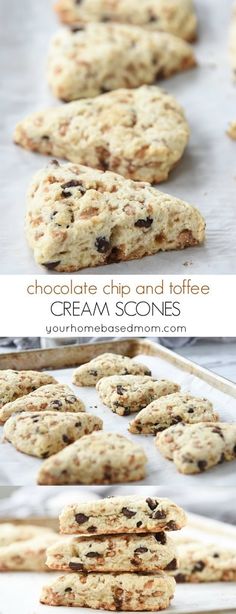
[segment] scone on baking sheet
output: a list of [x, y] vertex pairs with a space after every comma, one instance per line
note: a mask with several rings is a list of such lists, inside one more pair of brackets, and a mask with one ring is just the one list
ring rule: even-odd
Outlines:
[[144, 27], [154, 31], [164, 31], [169, 32], [184, 39], [191, 41], [196, 38], [197, 20], [193, 0], [137, 0], [115, 0], [79, 0], [56, 0], [55, 9], [62, 22], [72, 25], [77, 24], [83, 25], [89, 22], [109, 22], [111, 21], [136, 25]]
[[95, 416], [84, 413], [60, 413], [53, 411], [46, 411], [42, 413], [32, 412], [22, 412], [11, 417], [7, 421], [4, 426], [4, 436], [6, 440], [13, 444], [16, 449], [24, 453], [44, 459], [58, 452], [82, 437], [103, 428], [103, 423], [101, 419]]
[[63, 272], [73, 272], [82, 268], [141, 258], [161, 251], [184, 248], [200, 244], [204, 241], [205, 231], [205, 223], [199, 211], [190, 205], [172, 196], [158, 191], [147, 184], [127, 180], [117, 174], [101, 171], [78, 165], [70, 164], [59, 165], [55, 160], [50, 166], [36, 174], [29, 188], [26, 221], [26, 231], [28, 242], [33, 251], [36, 262], [48, 269]]
[[[176, 99], [158, 87], [145, 85], [136, 89], [119, 89], [96, 97], [79, 100], [33, 113], [16, 125], [14, 136], [15, 143], [29, 150], [66, 159], [78, 164], [83, 164], [93, 168], [113, 171], [130, 179], [158, 183], [167, 179], [170, 172], [181, 158], [189, 139], [189, 127], [182, 108]], [[63, 187], [64, 197], [70, 199], [69, 189], [72, 185]], [[70, 200], [67, 201], [68, 224], [71, 223]], [[90, 206], [96, 208], [96, 193]], [[82, 194], [87, 199], [86, 193], [82, 189]], [[65, 230], [63, 222], [61, 230]], [[67, 182], [62, 180], [62, 184]]]
[[123, 416], [139, 411], [148, 405], [154, 400], [166, 395], [176, 392], [180, 389], [179, 385], [173, 382], [166, 380], [159, 380], [148, 376], [130, 375], [116, 375], [102, 378], [97, 384], [96, 388], [100, 398], [104, 404], [108, 406], [113, 412]]
[[179, 544], [177, 547], [179, 565], [177, 570], [170, 572], [178, 583], [183, 583], [187, 582], [192, 583], [223, 581], [236, 581], [236, 556], [235, 549], [222, 546], [217, 544], [193, 543], [187, 543], [185, 544]]
[[41, 603], [55, 606], [88, 607], [95, 609], [127, 611], [156, 611], [164, 609], [168, 607], [173, 596], [174, 596], [175, 584], [175, 579], [162, 572], [158, 572], [155, 574], [142, 574], [126, 573], [114, 574], [90, 573], [87, 575], [79, 573], [71, 573], [59, 577], [51, 584], [43, 588], [40, 599]]
[[104, 499], [82, 503], [77, 503], [67, 506], [63, 509], [59, 519], [60, 523], [60, 532], [64, 534], [95, 534], [99, 535], [110, 534], [159, 533], [162, 535], [164, 531], [176, 531], [182, 528], [186, 525], [187, 521], [186, 515], [183, 509], [167, 498], [153, 497], [143, 497], [139, 495], [128, 496], [108, 497]]
[[62, 29], [53, 37], [50, 47], [48, 59], [47, 74], [48, 83], [54, 95], [58, 98], [66, 102], [82, 98], [93, 97], [105, 92], [121, 88], [135, 88], [145, 84], [151, 84], [160, 78], [164, 78], [196, 66], [196, 60], [192, 47], [184, 41], [168, 33], [156, 32], [148, 32], [141, 28], [120, 24], [94, 23], [75, 30]]
[[211, 402], [204, 398], [197, 398], [185, 393], [178, 392], [160, 398], [154, 401], [142, 410], [138, 414], [130, 424], [129, 429], [130, 432], [139, 434], [151, 434], [155, 435], [159, 432], [175, 424], [183, 422], [191, 424], [201, 422], [218, 421], [220, 416], [213, 410], [213, 406]]
[[69, 386], [62, 384], [51, 384], [42, 386], [36, 390], [13, 401], [4, 405], [0, 410], [0, 422], [5, 422], [13, 414], [21, 412], [42, 412], [46, 411], [69, 412], [84, 412], [85, 408], [84, 404], [80, 399], [76, 397], [73, 391]]
[[95, 386], [100, 379], [107, 376], [116, 375], [146, 375], [151, 376], [151, 372], [149, 368], [141, 363], [135, 361], [135, 359], [122, 355], [110, 353], [105, 353], [98, 356], [86, 363], [78, 367], [73, 374], [73, 384], [80, 386]]
[[47, 558], [46, 563], [50, 569], [62, 571], [86, 572], [132, 572], [139, 573], [140, 571], [153, 572], [160, 570], [173, 570], [177, 568], [176, 547], [173, 541], [170, 537], [163, 532], [148, 534], [129, 534], [76, 537], [66, 541], [61, 541], [51, 547], [47, 551]]
[[26, 541], [41, 537], [45, 534], [49, 534], [50, 535], [54, 534], [52, 530], [39, 526], [27, 524], [19, 524], [19, 525], [9, 522], [5, 523], [0, 523], [0, 548], [10, 545], [17, 542]]
[[64, 485], [69, 484], [108, 484], [128, 482], [142, 480], [146, 474], [146, 468], [147, 458], [142, 448], [122, 435], [113, 433], [107, 433], [101, 432], [91, 434], [83, 437], [60, 452], [52, 456], [43, 462], [38, 474], [38, 484]]
[[191, 425], [182, 423], [172, 426], [156, 436], [156, 445], [163, 456], [173, 461], [180, 473], [187, 474], [195, 474], [203, 472], [225, 461], [231, 461], [236, 459], [236, 424], [207, 422], [200, 423]]
[[[0, 409], [6, 404], [28, 394], [44, 385], [57, 383], [56, 379], [52, 376], [45, 372], [29, 371], [21, 370], [23, 371], [11, 370], [0, 370]], [[2, 422], [1, 411], [0, 412], [0, 423]]]
[[0, 547], [0, 572], [15, 571], [50, 571], [46, 565], [46, 549], [61, 538], [53, 532], [45, 531], [42, 535], [25, 541], [18, 541], [2, 547]]

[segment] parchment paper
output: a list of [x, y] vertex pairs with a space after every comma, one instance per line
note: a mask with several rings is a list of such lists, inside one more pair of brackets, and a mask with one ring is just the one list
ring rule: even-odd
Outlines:
[[[176, 97], [185, 108], [192, 134], [189, 146], [183, 159], [166, 183], [159, 185], [159, 189], [182, 198], [199, 207], [207, 221], [207, 240], [204, 247], [192, 248], [182, 251], [159, 254], [136, 261], [83, 270], [82, 273], [93, 274], [95, 270], [100, 274], [185, 274], [186, 269], [190, 274], [235, 274], [236, 250], [235, 234], [236, 222], [235, 210], [236, 192], [236, 143], [230, 140], [225, 133], [229, 121], [236, 117], [236, 89], [233, 83], [228, 58], [228, 34], [233, 0], [195, 0], [199, 18], [199, 41], [195, 46], [199, 64], [197, 69], [160, 82], [161, 86]], [[35, 264], [33, 257], [26, 244], [24, 233], [25, 193], [33, 173], [48, 163], [47, 157], [25, 151], [12, 144], [12, 133], [17, 122], [31, 112], [57, 103], [50, 94], [45, 79], [45, 64], [50, 37], [58, 28], [57, 19], [52, 10], [53, 0], [41, 0], [37, 3], [30, 0], [2, 0], [0, 10], [2, 52], [0, 62], [1, 77], [0, 116], [2, 124], [0, 148], [2, 178], [0, 206], [0, 273], [28, 274], [45, 273], [44, 269]]]

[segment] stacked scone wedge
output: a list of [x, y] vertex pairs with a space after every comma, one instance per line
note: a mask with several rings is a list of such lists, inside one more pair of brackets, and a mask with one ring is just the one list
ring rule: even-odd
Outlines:
[[50, 569], [64, 571], [65, 575], [59, 577], [49, 586], [43, 588], [41, 602], [49, 605], [87, 607], [109, 610], [134, 611], [158, 611], [168, 607], [174, 594], [175, 581], [168, 572], [177, 568], [175, 545], [169, 536], [168, 531], [180, 529], [186, 524], [186, 518], [183, 510], [167, 499], [132, 496], [126, 497], [122, 496], [91, 502], [67, 506], [63, 511], [60, 518], [61, 533], [77, 535], [48, 549], [47, 564]]

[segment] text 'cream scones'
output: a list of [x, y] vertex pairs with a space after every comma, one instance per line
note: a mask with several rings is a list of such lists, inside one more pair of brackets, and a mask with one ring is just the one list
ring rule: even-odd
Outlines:
[[[44, 385], [51, 384], [56, 384], [57, 382], [54, 377], [44, 372], [30, 371], [24, 371], [10, 370], [0, 370], [0, 409], [6, 404], [15, 400], [35, 390]], [[3, 412], [0, 411], [0, 423], [4, 421], [2, 414], [4, 415], [4, 409]]]
[[137, 0], [115, 0], [95, 0], [60, 0], [56, 1], [55, 8], [62, 22], [72, 25], [75, 24], [85, 24], [89, 22], [107, 22], [111, 21], [136, 25], [144, 27], [154, 31], [163, 31], [170, 32], [183, 39], [193, 41], [196, 37], [197, 19], [194, 7], [193, 0]]
[[146, 474], [146, 468], [147, 458], [142, 448], [125, 437], [121, 435], [113, 433], [93, 433], [83, 437], [60, 452], [46, 460], [42, 465], [38, 475], [38, 484], [108, 484], [137, 481], [143, 479]]
[[0, 572], [13, 571], [50, 571], [46, 565], [46, 554], [47, 548], [60, 539], [55, 533], [45, 531], [42, 535], [25, 541], [17, 541], [3, 547], [0, 547]]
[[85, 267], [96, 266], [143, 257], [157, 252], [194, 246], [203, 242], [205, 233], [205, 223], [199, 211], [190, 205], [172, 196], [158, 191], [148, 184], [127, 180], [119, 175], [72, 164], [59, 165], [55, 160], [49, 167], [38, 172], [31, 183], [28, 193], [28, 203], [26, 221], [26, 231], [28, 242], [33, 251], [36, 262], [50, 270], [73, 272]]
[[171, 538], [163, 532], [158, 533], [133, 535], [127, 534], [84, 537], [73, 538], [64, 542], [62, 541], [48, 549], [46, 562], [49, 568], [53, 570], [81, 572], [136, 572], [145, 571], [154, 572], [160, 570], [173, 570], [177, 568], [176, 547]]
[[99, 380], [106, 376], [117, 375], [144, 375], [151, 376], [151, 372], [149, 368], [141, 363], [137, 362], [129, 357], [111, 353], [105, 353], [98, 356], [87, 363], [80, 366], [73, 372], [73, 384], [80, 386], [95, 386]]
[[87, 574], [72, 573], [59, 577], [50, 585], [43, 588], [40, 601], [45, 604], [59, 606], [89, 607], [95, 609], [127, 611], [157, 611], [168, 607], [174, 594], [175, 586], [175, 579], [165, 574], [161, 572], [154, 574], [136, 574], [132, 573], [112, 574], [93, 573]]
[[121, 88], [135, 88], [145, 84], [152, 84], [159, 78], [164, 78], [176, 73], [190, 68], [196, 65], [194, 53], [191, 46], [179, 38], [167, 33], [157, 32], [148, 32], [144, 29], [121, 24], [93, 23], [76, 30], [63, 29], [54, 36], [49, 51], [47, 75], [50, 87], [54, 95], [60, 99], [67, 102], [81, 98], [93, 97], [103, 93]]
[[90, 502], [81, 503], [77, 503], [65, 507], [60, 516], [60, 532], [66, 534], [96, 534], [101, 535], [105, 534], [136, 533], [154, 533], [166, 531], [174, 531], [180, 529], [185, 526], [187, 521], [185, 511], [170, 500], [166, 498], [154, 497], [144, 497], [135, 495], [131, 496], [108, 497], [104, 499]]
[[204, 398], [197, 398], [187, 394], [179, 392], [180, 393], [174, 393], [156, 400], [143, 409], [134, 419], [129, 426], [129, 432], [136, 433], [151, 434], [155, 435], [159, 432], [175, 424], [183, 422], [192, 424], [193, 423], [215, 421], [219, 419], [218, 415], [213, 409], [212, 403], [208, 400]]
[[160, 452], [167, 458], [173, 461], [180, 473], [189, 474], [197, 474], [225, 461], [230, 461], [236, 459], [236, 424], [210, 422], [206, 423], [202, 422], [194, 425], [189, 425], [182, 423], [170, 427], [156, 436], [156, 444]]
[[235, 550], [218, 545], [193, 543], [187, 543], [185, 544], [179, 544], [177, 548], [178, 554], [178, 570], [171, 572], [178, 583], [183, 583], [188, 582], [193, 583], [223, 581], [236, 581], [236, 555]]
[[113, 376], [102, 378], [97, 384], [96, 388], [100, 398], [106, 406], [107, 405], [114, 413], [127, 416], [132, 413], [140, 411], [142, 409], [155, 399], [179, 390], [179, 385], [167, 380], [158, 380], [148, 376], [121, 375], [117, 376]]
[[[189, 129], [183, 109], [173, 97], [156, 86], [143, 86], [136, 89], [121, 89], [106, 93], [94, 98], [89, 98], [50, 108], [32, 114], [17, 125], [14, 136], [15, 142], [25, 148], [45, 154], [63, 158], [75, 163], [83, 164], [93, 168], [117, 172], [127, 178], [155, 183], [166, 180], [171, 170], [182, 157], [189, 138]], [[65, 193], [69, 199], [68, 188], [65, 188]]]
[[46, 411], [42, 413], [28, 412], [22, 412], [13, 416], [6, 421], [4, 428], [4, 435], [5, 439], [13, 444], [16, 449], [24, 453], [44, 459], [58, 452], [82, 437], [103, 428], [103, 421], [95, 416], [84, 413], [61, 413], [50, 411]]
[[22, 412], [42, 412], [47, 411], [70, 412], [82, 412], [86, 410], [83, 402], [75, 396], [73, 391], [69, 386], [61, 384], [50, 384], [48, 385], [42, 386], [35, 391], [23, 396], [22, 396], [14, 401], [5, 404], [0, 411], [0, 421], [5, 422], [12, 414]]
[[7, 546], [13, 543], [18, 542], [30, 540], [43, 535], [47, 533], [51, 535], [53, 533], [51, 529], [48, 529], [40, 526], [30, 525], [18, 525], [8, 522], [10, 523], [0, 523], [0, 548]]

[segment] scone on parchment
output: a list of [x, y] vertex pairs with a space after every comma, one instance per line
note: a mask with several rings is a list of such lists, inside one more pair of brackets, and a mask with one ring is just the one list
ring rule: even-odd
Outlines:
[[38, 474], [38, 483], [47, 485], [86, 484], [110, 484], [137, 481], [143, 479], [146, 474], [146, 467], [147, 459], [142, 447], [134, 443], [122, 435], [113, 433], [101, 432], [97, 432], [83, 437], [43, 462]]
[[13, 444], [16, 449], [26, 454], [45, 459], [58, 452], [82, 437], [103, 428], [103, 423], [101, 419], [95, 416], [84, 413], [60, 413], [52, 411], [38, 412], [22, 412], [11, 417], [7, 421], [4, 426], [4, 436], [6, 440]]
[[101, 378], [113, 375], [146, 375], [151, 376], [151, 372], [149, 368], [143, 364], [135, 361], [135, 359], [122, 355], [110, 353], [105, 353], [98, 356], [86, 363], [78, 367], [73, 374], [73, 384], [80, 386], [95, 386]]
[[13, 414], [21, 412], [42, 412], [46, 411], [69, 412], [84, 412], [85, 408], [84, 404], [80, 399], [75, 396], [73, 391], [69, 386], [62, 384], [51, 384], [42, 386], [36, 390], [13, 401], [4, 405], [0, 411], [0, 422], [5, 422]]
[[77, 24], [81, 25], [91, 22], [109, 22], [111, 21], [141, 26], [149, 30], [158, 31], [166, 31], [186, 40], [192, 41], [196, 38], [197, 20], [193, 0], [137, 0], [108, 0], [83, 0], [82, 2], [77, 0], [56, 0], [55, 9], [62, 22], [71, 25]]
[[179, 564], [177, 570], [170, 572], [178, 583], [188, 583], [236, 581], [236, 556], [235, 549], [222, 546], [218, 544], [193, 543], [177, 544], [178, 560]]
[[26, 220], [26, 231], [28, 242], [33, 251], [36, 262], [48, 269], [63, 272], [73, 272], [82, 268], [141, 258], [162, 251], [184, 248], [200, 244], [204, 241], [205, 231], [205, 223], [199, 211], [190, 205], [174, 197], [156, 190], [148, 184], [131, 181], [113, 173], [105, 172], [74, 164], [66, 164], [60, 165], [55, 161], [52, 165], [38, 172], [33, 179], [28, 191], [28, 202]]
[[69, 101], [97, 96], [102, 93], [121, 88], [135, 88], [145, 84], [152, 84], [160, 78], [166, 78], [174, 74], [196, 66], [196, 60], [192, 47], [187, 43], [179, 38], [167, 33], [159, 32], [149, 32], [141, 28], [115, 23], [92, 23], [76, 30], [62, 29], [53, 37], [48, 55], [47, 76], [48, 82], [53, 94], [58, 98], [64, 101]]
[[[167, 179], [170, 172], [181, 158], [189, 139], [189, 127], [183, 109], [176, 99], [158, 87], [145, 85], [136, 89], [119, 89], [96, 97], [79, 100], [33, 113], [16, 125], [14, 136], [15, 143], [29, 150], [66, 159], [77, 164], [82, 164], [93, 168], [113, 171], [129, 179], [158, 183]], [[68, 189], [64, 188], [67, 198], [69, 198]], [[70, 200], [66, 204], [70, 213]]]
[[[0, 409], [6, 404], [32, 392], [33, 391], [44, 385], [51, 384], [56, 384], [57, 382], [54, 377], [45, 372], [29, 371], [20, 371], [7, 369], [9, 370], [0, 370]], [[0, 411], [0, 423], [3, 422]]]
[[180, 389], [179, 385], [173, 382], [166, 380], [156, 379], [149, 376], [131, 375], [117, 375], [100, 379], [96, 386], [99, 396], [103, 403], [109, 407], [113, 412], [123, 416], [126, 416], [139, 411], [148, 405], [154, 400], [166, 395], [176, 392]]
[[95, 609], [127, 611], [156, 611], [164, 609], [168, 607], [174, 595], [175, 585], [175, 579], [162, 572], [158, 572], [155, 574], [141, 574], [128, 573], [114, 574], [90, 573], [86, 575], [79, 573], [72, 573], [59, 577], [50, 585], [43, 588], [40, 600], [42, 603], [55, 606], [86, 607]]

